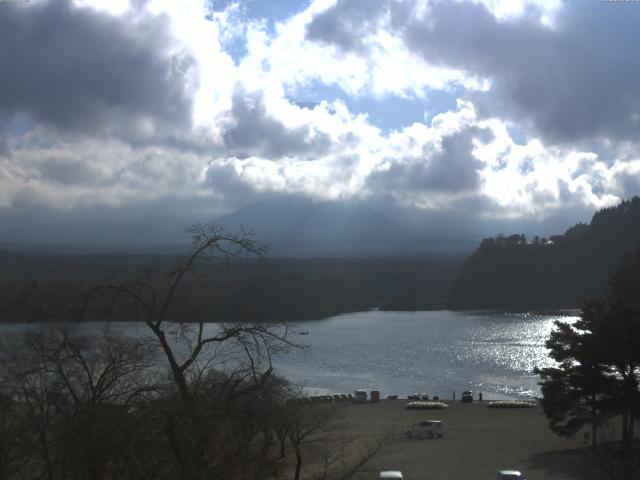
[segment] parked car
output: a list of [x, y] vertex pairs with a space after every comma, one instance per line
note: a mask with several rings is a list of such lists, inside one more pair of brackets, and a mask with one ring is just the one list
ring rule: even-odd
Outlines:
[[471, 391], [463, 391], [462, 394], [461, 398], [461, 402], [465, 403], [468, 402], [472, 402], [473, 400], [473, 392]]
[[502, 470], [498, 473], [497, 480], [526, 480], [522, 473], [520, 471], [514, 470]]
[[439, 420], [425, 420], [417, 423], [413, 425], [407, 430], [406, 434], [408, 438], [425, 438], [442, 437], [444, 432], [444, 423]]
[[382, 480], [403, 480], [403, 476], [401, 471], [393, 470], [389, 470], [387, 471], [381, 471], [380, 474], [379, 479]]
[[355, 403], [366, 403], [368, 400], [368, 394], [366, 390], [355, 390], [354, 395], [354, 399]]

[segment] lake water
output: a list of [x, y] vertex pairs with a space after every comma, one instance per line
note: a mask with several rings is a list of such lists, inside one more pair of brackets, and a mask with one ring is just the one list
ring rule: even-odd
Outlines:
[[[482, 313], [445, 311], [401, 312], [366, 311], [295, 324], [297, 332], [307, 331], [308, 335], [293, 334], [293, 339], [304, 346], [274, 359], [275, 371], [306, 390], [309, 394], [352, 393], [356, 389], [380, 390], [382, 395], [423, 392], [450, 399], [453, 391], [471, 390], [483, 393], [485, 399], [531, 397], [540, 394], [533, 368], [553, 365], [544, 345], [556, 319], [572, 321], [575, 317], [503, 313]], [[135, 335], [147, 334], [143, 324], [114, 324]], [[0, 330], [6, 337], [27, 327], [16, 324], [1, 324]], [[95, 324], [83, 324], [83, 331], [99, 327]]]
[[554, 362], [548, 357], [545, 343], [556, 319], [570, 321], [578, 318], [526, 314], [454, 312], [450, 311], [396, 312], [369, 311], [342, 315], [318, 321], [301, 323], [298, 329], [308, 331], [310, 335], [301, 335], [299, 340], [308, 346], [303, 350], [291, 352], [287, 356], [276, 359], [276, 371], [311, 392], [350, 393], [359, 388], [380, 390], [382, 395], [424, 392], [450, 399], [453, 391], [471, 390], [483, 393], [484, 398], [524, 398], [539, 395], [538, 376], [533, 374], [533, 368], [553, 366]]

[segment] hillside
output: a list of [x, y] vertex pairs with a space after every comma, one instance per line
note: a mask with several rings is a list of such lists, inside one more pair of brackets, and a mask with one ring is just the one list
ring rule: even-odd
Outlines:
[[608, 277], [624, 253], [637, 248], [640, 243], [640, 198], [635, 197], [616, 206], [596, 212], [589, 224], [578, 224], [570, 228], [562, 235], [553, 236], [548, 239], [535, 237], [529, 241], [522, 235], [501, 236], [484, 239], [479, 247], [465, 262], [455, 281], [450, 295], [449, 306], [455, 308], [527, 309], [538, 308], [576, 308], [588, 299], [606, 293]]

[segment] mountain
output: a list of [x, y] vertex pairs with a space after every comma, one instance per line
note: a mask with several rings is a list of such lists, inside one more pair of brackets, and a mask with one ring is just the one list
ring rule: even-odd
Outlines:
[[[343, 201], [329, 202], [315, 202], [302, 196], [280, 197], [254, 204], [213, 220], [232, 231], [242, 228], [255, 231], [258, 243], [270, 245], [270, 255], [295, 257], [308, 256], [371, 256], [427, 254], [445, 254], [466, 255], [472, 251], [476, 243], [463, 238], [443, 238], [404, 224], [363, 204]], [[36, 222], [23, 220], [20, 216], [0, 212], [0, 248], [19, 252], [69, 254], [138, 253], [173, 254], [186, 252], [190, 244], [189, 227], [198, 221], [210, 221], [211, 217], [198, 217], [193, 213], [139, 216], [132, 212], [116, 212], [77, 216], [61, 213], [47, 215], [43, 212]]]
[[389, 217], [362, 204], [345, 202], [317, 202], [301, 197], [287, 197], [273, 199], [249, 206], [215, 220], [232, 231], [241, 228], [253, 230], [256, 234], [257, 242], [270, 245], [270, 254], [278, 256], [340, 256], [353, 255], [358, 256], [396, 254], [440, 253], [457, 253], [470, 251], [469, 244], [463, 241], [430, 237], [417, 230], [399, 223]]
[[640, 247], [640, 197], [634, 197], [615, 206], [595, 212], [589, 224], [580, 223], [570, 228], [562, 235], [553, 235], [549, 239], [534, 237], [530, 242], [521, 234], [484, 239], [475, 251], [465, 262], [452, 287], [449, 304], [452, 308], [530, 309], [561, 308], [575, 308], [591, 298], [601, 296], [606, 293], [609, 276], [623, 255]]

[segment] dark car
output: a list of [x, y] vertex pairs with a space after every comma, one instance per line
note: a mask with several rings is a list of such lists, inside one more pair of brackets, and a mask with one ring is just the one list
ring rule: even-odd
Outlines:
[[462, 394], [461, 398], [461, 402], [465, 403], [468, 402], [472, 402], [473, 400], [473, 392], [471, 391], [463, 391]]

